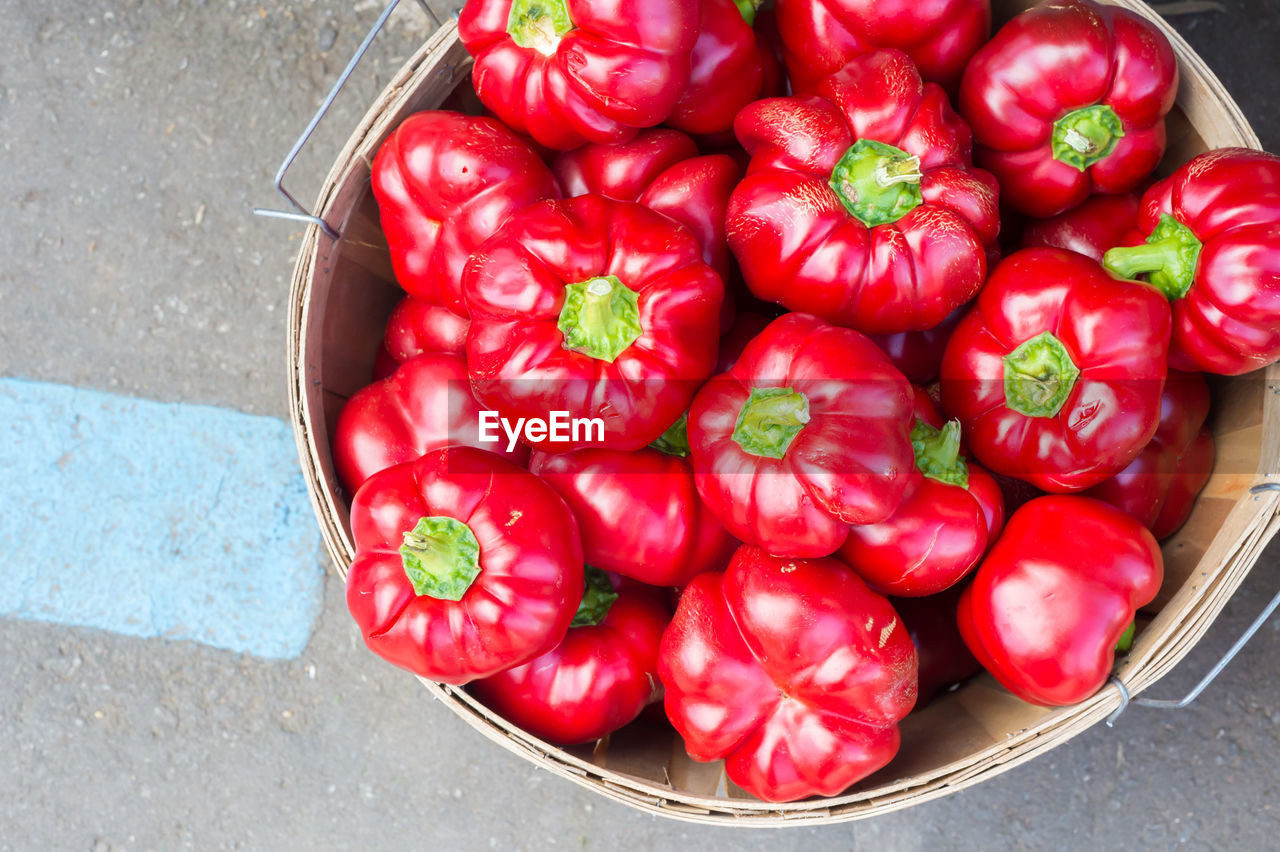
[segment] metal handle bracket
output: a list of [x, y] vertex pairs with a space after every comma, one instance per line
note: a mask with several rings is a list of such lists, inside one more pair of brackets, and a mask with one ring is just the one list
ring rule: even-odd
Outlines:
[[[270, 218], [285, 219], [318, 226], [330, 239], [337, 239], [339, 233], [324, 220], [302, 206], [297, 200], [283, 185], [285, 175], [323, 118], [331, 107], [337, 96], [401, 0], [390, 0], [309, 122], [284, 159], [275, 176], [274, 187], [293, 209], [281, 210], [255, 207], [252, 211], [254, 215]], [[439, 28], [441, 22], [429, 6], [426, 0], [417, 0], [418, 4]]]

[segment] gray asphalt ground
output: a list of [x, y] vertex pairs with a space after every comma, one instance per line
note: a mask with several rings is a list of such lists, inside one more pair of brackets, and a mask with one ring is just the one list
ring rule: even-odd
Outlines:
[[[662, 820], [612, 803], [498, 750], [433, 701], [415, 681], [367, 654], [345, 610], [340, 580], [328, 575], [324, 610], [307, 650], [296, 661], [265, 661], [189, 643], [134, 639], [98, 631], [0, 618], [0, 850], [409, 848], [456, 849], [705, 849], [1164, 848], [1265, 849], [1277, 846], [1280, 619], [1271, 622], [1195, 706], [1175, 713], [1133, 708], [1113, 730], [1098, 727], [1043, 758], [957, 796], [871, 821], [816, 829], [729, 832]], [[212, 403], [261, 414], [285, 416], [284, 334], [288, 281], [300, 231], [292, 225], [250, 218], [250, 206], [276, 203], [269, 184], [281, 158], [380, 9], [380, 2], [191, 0], [0, 0], [0, 168], [5, 188], [0, 209], [0, 374], [69, 383], [159, 400]], [[1223, 79], [1271, 150], [1280, 150], [1280, 110], [1274, 100], [1280, 75], [1280, 6], [1273, 0], [1227, 1], [1226, 12], [1179, 15], [1172, 20]], [[361, 112], [431, 27], [417, 7], [405, 2], [289, 179], [301, 198], [312, 198], [325, 170]], [[1179, 695], [1204, 671], [1280, 585], [1280, 549], [1272, 548], [1209, 636], [1152, 694]]]

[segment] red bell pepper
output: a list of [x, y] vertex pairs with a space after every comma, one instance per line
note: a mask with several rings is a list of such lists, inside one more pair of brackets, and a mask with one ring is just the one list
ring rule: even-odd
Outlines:
[[475, 60], [472, 76], [478, 98], [506, 124], [552, 149], [567, 150], [586, 142], [622, 142], [635, 135], [637, 129], [658, 124], [670, 114], [684, 91], [690, 75], [690, 55], [699, 31], [699, 4], [693, 0], [466, 0], [458, 22], [459, 37]]
[[890, 517], [879, 523], [853, 526], [838, 554], [872, 589], [887, 595], [918, 597], [936, 594], [952, 587], [975, 568], [1003, 527], [1004, 507], [999, 485], [979, 466], [964, 459], [961, 454], [959, 421], [945, 422], [926, 394], [918, 390], [911, 438], [915, 456], [915, 470], [904, 500]]
[[1196, 497], [1207, 481], [1212, 469], [1215, 455], [1213, 435], [1204, 424], [1210, 409], [1210, 395], [1207, 383], [1201, 374], [1170, 371], [1164, 387], [1159, 425], [1152, 439], [1133, 462], [1121, 472], [1085, 492], [1130, 514], [1150, 529], [1157, 539], [1165, 538], [1181, 527], [1190, 514]]
[[[533, 453], [530, 468], [563, 497], [578, 521], [587, 563], [654, 586], [683, 586], [699, 572], [722, 569], [738, 544], [698, 495], [691, 464], [676, 445], [661, 443], [673, 453], [647, 447], [633, 452], [590, 448], [562, 454]], [[684, 440], [683, 453], [689, 452], [681, 417], [671, 434], [677, 442]]]
[[772, 557], [756, 547], [739, 548], [726, 572], [701, 574], [684, 590], [676, 613], [663, 638], [658, 661], [668, 715], [694, 760], [724, 759], [728, 778], [755, 796], [770, 801], [791, 801], [815, 794], [834, 795], [888, 763], [899, 749], [898, 724], [916, 701], [917, 655], [902, 621], [887, 600], [873, 591], [835, 559], [795, 560]]
[[411, 295], [466, 316], [459, 281], [469, 255], [515, 211], [541, 199], [558, 197], [554, 176], [530, 146], [494, 119], [443, 111], [429, 111], [409, 115], [380, 147], [372, 165], [371, 182], [397, 281]]
[[955, 92], [967, 61], [990, 36], [991, 13], [989, 0], [935, 0], [929, 3], [901, 0], [777, 0], [777, 18], [794, 90], [799, 93], [811, 92], [821, 78], [840, 69], [852, 59], [880, 48], [895, 48], [906, 52], [920, 69], [922, 76]]
[[775, 320], [748, 345], [730, 372], [713, 378], [698, 393], [689, 412], [688, 431], [698, 492], [733, 536], [778, 555], [809, 557], [830, 555], [844, 542], [849, 523], [874, 523], [889, 518], [902, 499], [914, 468], [909, 434], [913, 420], [912, 387], [869, 340], [855, 331], [831, 326], [814, 316], [792, 313]]
[[963, 319], [949, 341], [941, 368], [942, 407], [960, 420], [973, 454], [990, 470], [1023, 479], [1047, 492], [1081, 491], [1124, 469], [1153, 436], [1159, 420], [1161, 392], [1166, 372], [1170, 317], [1167, 304], [1154, 288], [1114, 278], [1093, 261], [1077, 253], [1055, 248], [1030, 248], [1012, 254], [997, 267], [969, 314]]
[[974, 55], [965, 72], [959, 95], [959, 108], [974, 130], [976, 163], [997, 175], [1003, 200], [1029, 216], [1050, 217], [1077, 205], [1094, 193], [1117, 194], [1135, 189], [1159, 163], [1166, 146], [1165, 116], [1174, 104], [1179, 75], [1172, 47], [1156, 25], [1132, 11], [1087, 0], [1057, 0], [1039, 4], [1014, 18]]
[[557, 647], [526, 663], [473, 683], [470, 690], [486, 704], [522, 729], [546, 741], [564, 745], [595, 741], [633, 721], [647, 705], [661, 698], [662, 688], [658, 676], [658, 647], [671, 616], [660, 596], [628, 585], [615, 590], [607, 574], [588, 565], [583, 599], [563, 641]]
[[926, 385], [937, 379], [946, 345], [952, 333], [967, 310], [967, 304], [956, 309], [938, 324], [926, 330], [901, 332], [893, 334], [873, 334], [867, 335], [884, 353], [894, 365], [914, 384]]
[[369, 476], [394, 465], [414, 460], [427, 451], [448, 446], [469, 446], [500, 453], [522, 467], [528, 459], [528, 450], [520, 445], [508, 452], [505, 444], [480, 441], [479, 418], [484, 409], [471, 394], [465, 359], [455, 355], [436, 353], [418, 356], [400, 365], [391, 376], [364, 387], [348, 400], [340, 412], [334, 432], [332, 449], [336, 470], [345, 487], [353, 494]]
[[401, 363], [422, 354], [431, 353], [445, 353], [465, 356], [466, 331], [469, 324], [467, 319], [443, 307], [406, 295], [394, 308], [385, 327], [383, 345], [376, 354], [373, 378], [377, 381], [391, 375]]
[[957, 604], [964, 587], [956, 586], [941, 594], [920, 598], [890, 598], [890, 603], [902, 618], [918, 654], [918, 698], [914, 709], [922, 709], [935, 697], [951, 686], [967, 679], [981, 670], [981, 665], [967, 648], [960, 634], [956, 617]]
[[1114, 247], [1142, 243], [1143, 235], [1136, 229], [1141, 194], [1132, 192], [1118, 195], [1094, 195], [1075, 208], [1049, 218], [1027, 220], [1022, 230], [1021, 243], [1023, 247], [1049, 246], [1074, 251], [1101, 263], [1105, 252]]
[[1014, 695], [1033, 703], [1049, 706], [1074, 705], [1095, 693], [1109, 677], [1117, 647], [1133, 624], [1136, 610], [1155, 598], [1163, 577], [1162, 554], [1152, 534], [1132, 517], [1102, 502], [1079, 496], [1046, 496], [1027, 503], [1011, 516], [1004, 532], [960, 598], [957, 621], [965, 643], [987, 670]]
[[730, 256], [725, 235], [725, 219], [729, 197], [742, 175], [742, 168], [730, 157], [723, 154], [700, 156], [694, 141], [684, 134], [671, 129], [654, 129], [641, 132], [633, 141], [617, 145], [587, 145], [559, 155], [551, 167], [567, 198], [596, 193], [619, 201], [640, 203], [674, 220], [691, 231], [702, 246], [704, 259], [727, 283], [731, 274]]
[[698, 36], [691, 53], [688, 85], [666, 121], [668, 125], [692, 134], [712, 134], [730, 130], [738, 110], [761, 95], [764, 59], [754, 31], [755, 0], [701, 0]]
[[1124, 278], [1142, 274], [1169, 298], [1173, 312], [1173, 332], [1169, 363], [1174, 369], [1236, 375], [1266, 366], [1280, 358], [1280, 157], [1247, 149], [1219, 149], [1198, 156], [1149, 189], [1143, 197], [1138, 225], [1146, 244], [1110, 250], [1103, 263]]
[[401, 363], [422, 354], [435, 352], [461, 355], [465, 354], [466, 334], [469, 323], [467, 319], [441, 306], [408, 296], [399, 302], [393, 310], [386, 325], [383, 348], [397, 362]]
[[599, 419], [603, 433], [589, 429], [568, 441], [548, 441], [539, 448], [558, 452], [588, 446], [632, 450], [654, 442], [687, 408], [695, 390], [709, 376], [716, 359], [717, 326], [723, 295], [721, 279], [701, 258], [701, 248], [688, 230], [643, 206], [589, 195], [571, 199], [537, 204], [518, 213], [474, 255], [465, 272], [464, 286], [471, 315], [467, 360], [476, 397], [511, 420], [548, 417], [552, 411], [567, 411], [570, 417]]
[[923, 84], [907, 56], [887, 49], [859, 58], [819, 83], [813, 96], [759, 100], [740, 111], [734, 130], [752, 158], [748, 174], [730, 198], [727, 223], [728, 240], [752, 292], [764, 299], [868, 333], [890, 333], [931, 328], [976, 294], [986, 277], [986, 247], [995, 241], [999, 226], [996, 184], [988, 174], [969, 168], [971, 132], [949, 107], [945, 93], [935, 84]]
[[431, 451], [416, 461], [375, 473], [353, 497], [350, 523], [357, 553], [347, 576], [347, 604], [370, 649], [387, 661], [428, 679], [459, 685], [516, 666], [550, 650], [563, 639], [583, 595], [583, 563], [576, 522], [560, 497], [538, 478], [491, 453], [465, 447]]

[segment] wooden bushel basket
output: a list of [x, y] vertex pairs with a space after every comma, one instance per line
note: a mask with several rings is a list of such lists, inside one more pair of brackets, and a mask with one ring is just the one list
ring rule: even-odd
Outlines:
[[[640, 721], [593, 746], [562, 749], [536, 739], [489, 710], [461, 688], [423, 682], [441, 702], [495, 742], [538, 765], [612, 799], [665, 816], [705, 823], [757, 826], [831, 823], [867, 817], [944, 796], [1035, 758], [1097, 723], [1122, 704], [1120, 690], [1111, 683], [1080, 705], [1053, 709], [1031, 706], [1010, 695], [985, 673], [905, 719], [900, 754], [885, 768], [838, 796], [779, 805], [759, 801], [726, 781], [721, 764], [699, 764], [686, 757], [681, 740], [670, 727]], [[330, 556], [344, 576], [353, 556], [346, 499], [335, 475], [329, 438], [344, 400], [367, 383], [386, 318], [399, 297], [370, 186], [370, 164], [378, 146], [406, 115], [441, 105], [455, 89], [468, 90], [470, 61], [451, 19], [423, 46], [382, 93], [348, 141], [327, 178], [314, 210], [341, 234], [334, 242], [313, 225], [306, 232], [292, 282], [288, 344], [291, 412], [305, 478]], [[1117, 664], [1115, 674], [1135, 696], [1164, 676], [1204, 634], [1277, 530], [1280, 492], [1250, 493], [1252, 485], [1276, 480], [1280, 427], [1276, 390], [1280, 364], [1262, 372], [1215, 382], [1211, 425], [1217, 445], [1216, 467], [1185, 528], [1164, 543], [1165, 583], [1157, 599], [1139, 615], [1140, 630], [1131, 653]], [[1161, 171], [1165, 174], [1203, 150], [1226, 146], [1261, 147], [1256, 136], [1225, 89], [1187, 44], [1149, 8], [1134, 0], [1116, 2], [1154, 21], [1172, 42], [1181, 70], [1181, 90], [1168, 122], [1170, 147]], [[996, 0], [997, 23], [1034, 4], [1032, 0]]]

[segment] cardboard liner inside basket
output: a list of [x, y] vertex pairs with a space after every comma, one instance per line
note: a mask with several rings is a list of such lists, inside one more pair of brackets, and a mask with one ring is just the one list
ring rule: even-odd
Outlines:
[[[677, 734], [666, 724], [641, 720], [593, 746], [558, 749], [508, 724], [460, 689], [424, 682], [434, 695], [495, 742], [608, 797], [675, 818], [756, 825], [831, 822], [864, 817], [935, 798], [980, 781], [1058, 745], [1102, 719], [1120, 704], [1119, 691], [1109, 686], [1078, 706], [1052, 709], [1026, 705], [984, 674], [906, 718], [902, 726], [902, 750], [889, 766], [837, 797], [784, 804], [759, 802], [726, 780], [720, 764], [700, 764], [688, 758]], [[334, 243], [312, 226], [306, 234], [293, 281], [289, 334], [291, 408], [304, 472], [326, 543], [337, 568], [344, 573], [352, 558], [347, 499], [336, 477], [329, 449], [330, 434], [344, 401], [368, 382], [386, 318], [402, 293], [394, 281], [369, 184], [369, 166], [377, 146], [408, 113], [443, 105], [475, 111], [466, 74], [470, 64], [451, 20], [420, 49], [373, 105], [341, 153], [322, 190], [317, 210], [342, 236]], [[1276, 532], [1280, 493], [1249, 494], [1251, 485], [1274, 478], [1280, 449], [1277, 394], [1278, 367], [1246, 376], [1215, 381], [1212, 423], [1217, 452], [1215, 469], [1186, 526], [1163, 545], [1166, 577], [1158, 598], [1140, 614], [1140, 630], [1132, 652], [1117, 664], [1116, 673], [1135, 695], [1167, 673], [1201, 637]], [[1155, 20], [1174, 44], [1182, 77], [1178, 103], [1169, 120], [1169, 152], [1160, 170], [1165, 174], [1200, 151], [1227, 145], [1261, 147], [1238, 108], [1192, 50], [1150, 10], [1134, 0], [1117, 3]], [[1032, 2], [996, 2], [996, 20], [1006, 19]]]

